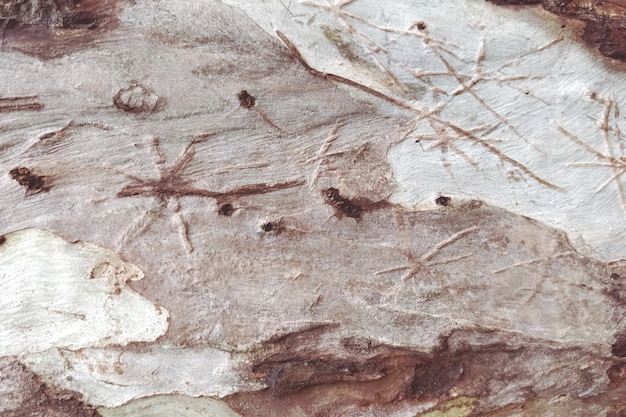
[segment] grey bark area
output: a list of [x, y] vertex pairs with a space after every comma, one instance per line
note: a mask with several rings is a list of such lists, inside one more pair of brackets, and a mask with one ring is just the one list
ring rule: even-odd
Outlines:
[[[620, 263], [603, 263], [577, 253], [564, 232], [471, 198], [436, 196], [436, 210], [412, 211], [389, 202], [396, 183], [386, 153], [412, 129], [414, 113], [369, 90], [305, 66], [290, 46], [265, 33], [241, 12], [220, 2], [77, 2], [8, 2], [16, 16], [5, 19], [0, 88], [0, 233], [0, 414], [10, 416], [55, 415], [80, 416], [182, 415], [257, 416], [577, 415], [622, 416], [626, 411], [626, 327], [623, 322], [626, 273]], [[78, 11], [91, 17], [90, 24], [64, 25]], [[49, 15], [32, 15], [34, 5]]]

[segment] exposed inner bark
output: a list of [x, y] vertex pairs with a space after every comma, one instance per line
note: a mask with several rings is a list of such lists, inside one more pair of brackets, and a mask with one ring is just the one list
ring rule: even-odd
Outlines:
[[[407, 407], [432, 401], [442, 402], [460, 396], [485, 400], [491, 396], [499, 395], [510, 380], [532, 379], [533, 370], [527, 367], [530, 358], [561, 362], [568, 357], [589, 357], [594, 354], [578, 348], [563, 348], [554, 343], [531, 339], [496, 331], [459, 330], [442, 339], [439, 348], [434, 352], [421, 352], [411, 349], [393, 347], [367, 339], [344, 337], [333, 341], [333, 332], [339, 328], [333, 325], [320, 325], [298, 332], [270, 339], [253, 356], [258, 359], [249, 368], [250, 378], [260, 378], [268, 388], [259, 392], [233, 394], [226, 399], [232, 408], [246, 416], [288, 416], [303, 412], [308, 415], [340, 416], [349, 411], [378, 409], [390, 411], [396, 407]], [[560, 384], [552, 382], [541, 394], [547, 396], [570, 395], [577, 396], [576, 392], [583, 392], [594, 376], [583, 372], [577, 384]], [[613, 388], [621, 385], [626, 373], [623, 363], [617, 363], [608, 369], [607, 374]], [[494, 406], [478, 403], [476, 412], [493, 412]], [[528, 390], [517, 401], [532, 400], [537, 394]], [[608, 360], [607, 364], [616, 363]]]
[[99, 417], [97, 411], [83, 402], [80, 394], [64, 390], [54, 390], [49, 387], [17, 360], [10, 357], [0, 358], [0, 381], [6, 379], [18, 384], [11, 397], [2, 395], [0, 399], [5, 404], [0, 404], [0, 414], [5, 417], [44, 417], [53, 416], [76, 417]]
[[0, 34], [1, 38], [0, 47], [4, 49], [13, 49], [45, 59], [55, 58], [71, 51], [87, 47], [105, 32], [116, 27], [115, 9], [119, 0], [9, 0], [0, 4]]

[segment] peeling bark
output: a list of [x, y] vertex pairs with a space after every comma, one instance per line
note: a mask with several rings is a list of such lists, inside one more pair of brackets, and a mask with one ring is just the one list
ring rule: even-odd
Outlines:
[[[399, 12], [365, 0], [342, 2], [256, 2], [136, 1], [11, 1], [2, 5], [2, 69], [10, 83], [0, 84], [0, 290], [0, 402], [8, 416], [55, 414], [113, 417], [178, 413], [187, 416], [390, 416], [619, 415], [625, 410], [626, 272], [623, 216], [626, 211], [625, 160], [621, 138], [624, 76], [590, 59], [571, 39], [571, 34], [537, 8], [514, 8], [527, 19], [513, 19], [513, 10], [482, 3], [398, 2]], [[587, 38], [618, 59], [621, 3], [543, 2], [545, 9], [587, 22]]]
[[37, 56], [43, 59], [53, 59], [91, 45], [107, 31], [115, 28], [117, 23], [115, 16], [118, 0], [63, 0], [59, 1], [49, 0], [8, 0], [1, 5], [0, 14], [0, 29], [2, 50], [16, 50]]
[[[80, 394], [75, 392], [55, 390], [42, 382], [38, 377], [23, 366], [17, 359], [6, 356], [0, 359], [0, 381], [2, 385], [0, 411], [5, 417], [31, 417], [48, 416], [87, 417], [95, 417], [99, 416], [96, 410], [83, 402]], [[6, 392], [6, 387], [12, 387], [11, 392]]]
[[[536, 397], [579, 396], [589, 394], [593, 381], [606, 380], [608, 376], [593, 371], [589, 365], [596, 361], [599, 354], [592, 349], [562, 348], [556, 343], [534, 340], [496, 331], [459, 330], [444, 337], [434, 352], [429, 353], [395, 347], [364, 339], [344, 338], [335, 343], [329, 343], [328, 332], [337, 326], [322, 326], [281, 337], [278, 341], [269, 341], [264, 347], [264, 359], [257, 359], [251, 369], [252, 376], [265, 380], [268, 389], [258, 393], [235, 394], [227, 397], [227, 402], [243, 415], [262, 416], [271, 413], [288, 416], [300, 412], [310, 415], [338, 416], [350, 412], [363, 412], [372, 408], [389, 412], [397, 407], [410, 408], [429, 401], [445, 402], [459, 396], [478, 399], [471, 409], [479, 416], [509, 402], [527, 402]], [[529, 364], [568, 363], [568, 357], [574, 365], [544, 373], [545, 369], [534, 368]], [[621, 374], [622, 364], [618, 363], [608, 369], [607, 374], [614, 387]], [[512, 388], [511, 381], [527, 388], [520, 390]], [[606, 357], [605, 367], [617, 361]], [[577, 373], [576, 381], [567, 381], [572, 373]]]

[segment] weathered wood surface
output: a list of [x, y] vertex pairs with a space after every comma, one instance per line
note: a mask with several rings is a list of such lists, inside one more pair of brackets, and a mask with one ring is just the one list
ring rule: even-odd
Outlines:
[[[617, 416], [623, 414], [626, 346], [623, 221], [621, 130], [622, 75], [575, 43], [576, 34], [539, 8], [512, 10], [481, 2], [432, 5], [402, 5], [394, 12], [361, 0], [334, 7], [315, 3], [175, 1], [169, 2], [41, 2], [4, 2], [0, 90], [0, 233], [0, 414], [11, 416], [56, 414], [109, 416], [144, 415], [290, 416], [363, 415], [590, 415]], [[513, 42], [523, 28], [527, 41]], [[521, 12], [529, 21], [512, 24]], [[586, 70], [571, 71], [574, 61]]]

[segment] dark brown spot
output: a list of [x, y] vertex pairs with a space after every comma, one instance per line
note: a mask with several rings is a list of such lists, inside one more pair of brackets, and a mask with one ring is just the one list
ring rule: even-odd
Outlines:
[[348, 217], [355, 218], [359, 218], [361, 214], [361, 207], [355, 203], [351, 200], [342, 196], [341, 195], [338, 189], [332, 187], [323, 191], [329, 204], [336, 209], [339, 213]]
[[610, 279], [614, 280], [618, 280], [622, 278], [618, 273], [613, 273], [610, 275]]
[[261, 227], [262, 231], [269, 233], [277, 230], [278, 227], [276, 223], [270, 222], [266, 222], [268, 223], [264, 223]]
[[240, 106], [243, 108], [250, 109], [254, 107], [256, 102], [256, 98], [248, 93], [246, 90], [242, 90], [238, 95], [239, 103], [240, 101]]
[[38, 193], [42, 191], [48, 191], [50, 186], [46, 186], [46, 177], [33, 174], [28, 168], [24, 167], [19, 167], [11, 170], [10, 173], [11, 177], [27, 189], [27, 194], [29, 195]]
[[122, 291], [122, 290], [119, 283], [115, 283], [113, 293], [113, 295], [120, 295]]
[[4, 244], [6, 241], [6, 237], [2, 235], [0, 235], [0, 245]]
[[435, 203], [440, 206], [449, 206], [451, 203], [451, 198], [446, 196], [438, 196], [440, 197], [436, 198]]
[[421, 21], [417, 23], [417, 29], [420, 31], [422, 31], [426, 30], [427, 26], [425, 22]]
[[227, 216], [231, 216], [234, 212], [235, 210], [231, 203], [225, 203], [220, 206], [218, 210], [218, 214], [220, 215]]

